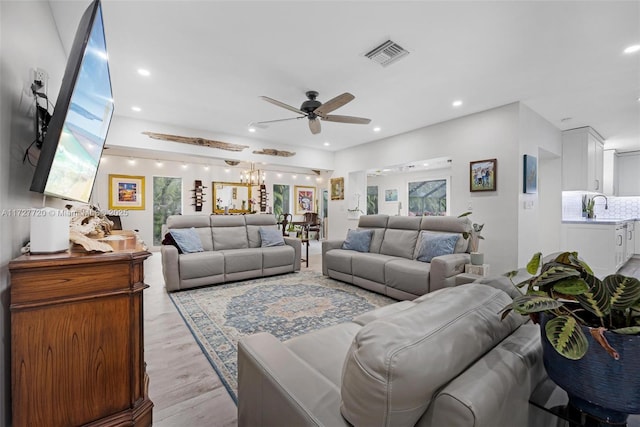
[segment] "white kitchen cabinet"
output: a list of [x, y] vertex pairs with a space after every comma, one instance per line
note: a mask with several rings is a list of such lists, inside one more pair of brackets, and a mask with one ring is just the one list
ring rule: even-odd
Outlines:
[[630, 259], [633, 255], [635, 251], [635, 242], [636, 238], [635, 234], [635, 221], [626, 221], [626, 235], [625, 258], [625, 262]]
[[[635, 238], [635, 254], [638, 256], [640, 256], [640, 238], [633, 236], [637, 238]], [[639, 231], [640, 233], [640, 220], [636, 220], [635, 223], [634, 228], [635, 226], [635, 231], [636, 235]]]
[[604, 150], [603, 155], [603, 193], [608, 196], [618, 196], [618, 155], [615, 149], [610, 149], [608, 150]]
[[569, 130], [563, 132], [562, 141], [562, 189], [566, 191], [577, 190], [603, 192], [603, 170], [604, 148], [603, 138], [591, 127], [583, 127]]
[[612, 223], [578, 222], [576, 223], [563, 223], [561, 239], [562, 250], [569, 251], [576, 251], [582, 259], [586, 261], [593, 271], [595, 275], [601, 279], [610, 274], [614, 274], [625, 262], [626, 234], [626, 223]]
[[617, 196], [640, 196], [640, 151], [634, 151], [636, 152], [618, 153], [616, 166], [618, 189]]

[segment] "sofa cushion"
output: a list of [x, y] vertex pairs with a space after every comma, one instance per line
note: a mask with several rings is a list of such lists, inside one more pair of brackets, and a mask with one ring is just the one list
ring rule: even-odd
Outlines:
[[224, 274], [224, 257], [221, 253], [213, 251], [207, 251], [205, 252], [201, 252], [179, 255], [179, 261], [180, 280], [190, 279], [208, 277]]
[[333, 249], [326, 252], [323, 258], [323, 262], [328, 269], [347, 274], [352, 275], [352, 258], [357, 252], [351, 250], [337, 249]]
[[277, 246], [265, 248], [262, 250], [263, 264], [263, 269], [275, 267], [285, 266], [294, 264], [295, 260], [295, 251], [293, 247], [286, 245], [281, 246]]
[[259, 236], [261, 240], [260, 247], [264, 247], [283, 246], [285, 245], [284, 239], [281, 231], [276, 228], [259, 227]]
[[369, 252], [374, 253], [379, 253], [388, 221], [388, 215], [383, 215], [364, 215], [359, 218], [358, 229], [369, 229], [373, 231]]
[[263, 266], [262, 264], [263, 256], [263, 249], [259, 248], [243, 248], [245, 249], [226, 250], [220, 251], [224, 255], [225, 271], [225, 275], [233, 273], [248, 271], [261, 270]]
[[405, 259], [397, 258], [385, 264], [385, 284], [389, 287], [393, 288], [415, 295], [422, 295], [429, 292], [430, 288], [430, 278], [431, 264]]
[[173, 229], [169, 231], [175, 242], [178, 245], [179, 249], [183, 254], [197, 252], [203, 252], [204, 250], [199, 236], [194, 227], [189, 228], [181, 229]]
[[294, 353], [339, 388], [342, 374], [342, 365], [344, 361], [344, 357], [352, 342], [354, 337], [361, 327], [360, 325], [350, 322], [346, 322], [324, 328], [296, 337], [284, 342], [284, 344]]
[[172, 215], [167, 218], [166, 226], [167, 230], [180, 229], [195, 228], [196, 231], [200, 239], [204, 251], [209, 251], [213, 250], [213, 247], [209, 215]]
[[395, 256], [409, 259], [413, 258], [414, 251], [418, 235], [418, 230], [409, 230], [387, 229], [385, 232], [383, 241], [381, 246], [380, 253], [382, 254]]
[[416, 248], [416, 260], [423, 262], [430, 262], [435, 257], [454, 253], [455, 248], [458, 241], [462, 236], [458, 234], [443, 233], [441, 232], [436, 233], [427, 231], [421, 231]]
[[342, 249], [348, 250], [352, 250], [360, 252], [369, 252], [369, 249], [373, 232], [372, 230], [353, 230], [349, 229], [346, 238], [342, 245]]
[[[277, 223], [275, 218], [273, 215], [257, 214], [253, 214], [249, 215], [244, 215], [248, 240], [248, 246], [251, 248], [261, 247], [261, 242], [262, 242], [259, 231], [262, 228], [277, 229]], [[282, 234], [281, 230], [279, 234]]]
[[458, 241], [454, 253], [463, 253], [467, 251], [469, 240], [462, 238], [462, 233], [471, 230], [471, 221], [466, 217], [461, 218], [448, 216], [426, 216], [421, 219], [420, 230], [427, 230], [433, 232], [443, 232], [460, 234], [461, 237]]
[[367, 324], [357, 334], [347, 354], [343, 369], [341, 389], [341, 414], [353, 425], [378, 425], [413, 426], [420, 418], [439, 389], [462, 372], [519, 326], [512, 315], [502, 321], [498, 312], [512, 299], [502, 291], [482, 285], [469, 284], [440, 291], [436, 298], [429, 299], [390, 316]]
[[211, 234], [212, 232], [214, 250], [239, 249], [248, 248], [248, 239], [244, 216], [240, 215], [215, 215], [211, 217]]
[[385, 264], [397, 258], [392, 256], [379, 254], [363, 253], [354, 253], [351, 261], [352, 267], [352, 274], [359, 277], [383, 284], [385, 283]]

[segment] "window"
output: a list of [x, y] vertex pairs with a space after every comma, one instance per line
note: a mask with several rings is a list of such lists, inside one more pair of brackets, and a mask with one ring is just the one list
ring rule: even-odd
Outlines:
[[378, 186], [367, 186], [367, 215], [376, 214], [378, 213]]
[[153, 245], [158, 246], [162, 244], [163, 236], [162, 229], [169, 215], [182, 214], [182, 178], [160, 177], [153, 177], [153, 192], [154, 196], [153, 203]]
[[273, 208], [276, 218], [278, 218], [284, 213], [291, 213], [290, 204], [290, 185], [273, 184]]
[[413, 182], [408, 182], [409, 206], [409, 215], [422, 216], [444, 216], [447, 212], [447, 180], [444, 179]]

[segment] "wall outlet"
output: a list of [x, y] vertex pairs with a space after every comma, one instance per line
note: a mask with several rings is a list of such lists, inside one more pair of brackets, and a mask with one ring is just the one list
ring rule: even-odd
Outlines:
[[41, 92], [45, 92], [48, 80], [48, 74], [45, 69], [37, 68], [33, 70], [33, 82], [37, 81], [41, 83], [42, 87], [39, 91]]

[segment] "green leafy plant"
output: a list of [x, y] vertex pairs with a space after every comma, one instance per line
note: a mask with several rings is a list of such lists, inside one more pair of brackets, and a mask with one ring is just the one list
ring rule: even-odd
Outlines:
[[[573, 252], [565, 252], [542, 265], [542, 253], [536, 253], [527, 265], [527, 271], [533, 277], [515, 285], [521, 293], [513, 302], [502, 311], [503, 319], [510, 311], [532, 315], [535, 322], [539, 313], [543, 312], [548, 313], [551, 318], [545, 325], [545, 335], [556, 351], [568, 359], [579, 360], [587, 353], [588, 342], [581, 326], [586, 326], [594, 339], [615, 359], [619, 358], [618, 352], [610, 346], [604, 334], [605, 331], [628, 335], [640, 335], [640, 281], [635, 278], [617, 274], [610, 275], [601, 280], [594, 276], [590, 267]], [[518, 273], [514, 271], [506, 274], [511, 279]]]
[[[484, 224], [478, 224], [472, 222], [472, 226], [471, 230], [467, 232], [463, 232], [462, 235], [465, 240], [470, 239], [469, 243], [471, 252], [477, 252], [479, 247], [479, 241], [480, 239], [484, 240], [484, 238], [481, 234], [482, 230], [483, 230]], [[458, 218], [468, 217], [473, 212], [469, 211], [459, 215]]]

